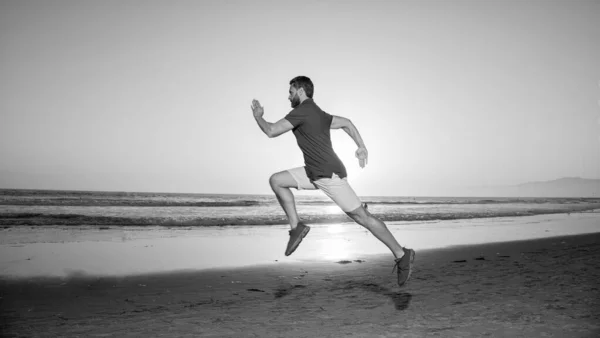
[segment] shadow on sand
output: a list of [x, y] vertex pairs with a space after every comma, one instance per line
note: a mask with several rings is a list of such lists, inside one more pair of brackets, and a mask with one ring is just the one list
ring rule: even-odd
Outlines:
[[[396, 310], [401, 311], [405, 310], [408, 308], [412, 298], [412, 294], [405, 292], [395, 292], [388, 289], [377, 284], [361, 282], [349, 282], [340, 289], [347, 290], [358, 288], [378, 294], [389, 297], [394, 303]], [[287, 296], [292, 293], [296, 289], [303, 289], [307, 287], [304, 285], [294, 285], [289, 287], [279, 287], [274, 293], [274, 297], [277, 299]]]
[[402, 311], [407, 309], [410, 303], [412, 298], [412, 294], [405, 292], [394, 292], [386, 288], [376, 284], [372, 283], [359, 283], [357, 286], [365, 290], [380, 294], [391, 298], [395, 305], [396, 310]]

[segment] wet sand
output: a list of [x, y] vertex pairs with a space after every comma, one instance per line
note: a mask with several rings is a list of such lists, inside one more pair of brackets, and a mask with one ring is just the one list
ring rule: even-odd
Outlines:
[[413, 276], [407, 285], [401, 288], [396, 285], [389, 255], [371, 255], [364, 259], [332, 261], [323, 260], [281, 261], [259, 266], [184, 272], [173, 272], [126, 276], [98, 277], [82, 276], [3, 278], [0, 283], [1, 336], [46, 337], [385, 337], [420, 337], [429, 336], [452, 337], [600, 337], [600, 233], [588, 234], [486, 244], [479, 244], [418, 251]]
[[[108, 276], [123, 276], [215, 268], [231, 268], [282, 263], [308, 263], [333, 262], [344, 260], [366, 259], [373, 255], [390, 255], [388, 249], [366, 230], [355, 223], [312, 225], [312, 230], [294, 255], [287, 257], [283, 255], [288, 238], [289, 226], [250, 226], [182, 228], [145, 227], [113, 227], [106, 229], [90, 227], [18, 227], [0, 230], [0, 276], [23, 278], [27, 277]], [[540, 215], [524, 217], [416, 222], [391, 222], [387, 225], [401, 244], [419, 250], [441, 248], [447, 246], [465, 245], [591, 233], [600, 231], [600, 212], [586, 212], [573, 214]]]

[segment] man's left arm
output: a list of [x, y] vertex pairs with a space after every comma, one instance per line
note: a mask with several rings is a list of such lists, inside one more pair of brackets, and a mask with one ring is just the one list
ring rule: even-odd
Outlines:
[[362, 169], [368, 163], [368, 152], [364, 143], [358, 130], [352, 122], [348, 119], [343, 117], [337, 116], [332, 116], [332, 122], [330, 128], [333, 129], [343, 129], [354, 141], [358, 147], [354, 155], [359, 159], [359, 164]]
[[271, 123], [266, 121], [263, 117], [264, 113], [264, 109], [257, 100], [253, 100], [251, 108], [253, 112], [254, 117], [257, 123], [261, 129], [269, 138], [273, 138], [278, 136], [288, 131], [293, 129], [293, 125], [289, 121], [284, 118], [281, 119], [275, 123]]

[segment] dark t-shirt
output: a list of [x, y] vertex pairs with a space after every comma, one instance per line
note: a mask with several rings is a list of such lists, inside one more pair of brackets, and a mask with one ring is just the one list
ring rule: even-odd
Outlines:
[[297, 140], [297, 144], [303, 152], [307, 176], [313, 181], [323, 178], [331, 178], [334, 172], [341, 178], [348, 176], [345, 167], [333, 150], [330, 135], [330, 128], [333, 117], [320, 109], [312, 99], [307, 99], [295, 108], [285, 117], [294, 127], [292, 130]]

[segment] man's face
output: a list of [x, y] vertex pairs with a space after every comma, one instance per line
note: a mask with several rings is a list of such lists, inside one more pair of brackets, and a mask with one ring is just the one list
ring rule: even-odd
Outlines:
[[292, 109], [293, 108], [296, 108], [300, 103], [300, 99], [298, 95], [298, 90], [292, 86], [290, 86], [288, 99], [290, 100]]

